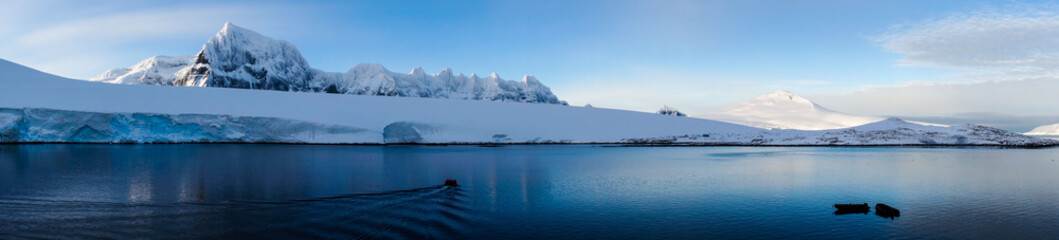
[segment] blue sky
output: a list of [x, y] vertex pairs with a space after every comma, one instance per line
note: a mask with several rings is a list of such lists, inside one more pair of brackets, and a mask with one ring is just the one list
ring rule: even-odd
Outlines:
[[[206, 1], [14, 1], [0, 11], [0, 57], [59, 75], [86, 79], [113, 67], [126, 67], [153, 55], [192, 55], [227, 21], [297, 45], [313, 67], [329, 71], [345, 71], [361, 62], [381, 63], [392, 71], [405, 72], [418, 65], [433, 73], [450, 66], [457, 72], [485, 74], [495, 72], [507, 80], [533, 74], [571, 104], [648, 111], [669, 104], [693, 115], [712, 112], [767, 92], [788, 90], [836, 110], [867, 115], [971, 119], [966, 116], [988, 116], [974, 121], [983, 122], [1016, 116], [1030, 116], [1039, 121], [1059, 121], [1059, 105], [1042, 90], [1056, 85], [1048, 68], [1056, 49], [1049, 46], [1059, 34], [1051, 31], [1059, 26], [1055, 5], [1034, 1], [513, 1], [318, 1], [314, 2]], [[969, 96], [992, 95], [989, 105]], [[1004, 87], [1013, 81], [1027, 86]]]

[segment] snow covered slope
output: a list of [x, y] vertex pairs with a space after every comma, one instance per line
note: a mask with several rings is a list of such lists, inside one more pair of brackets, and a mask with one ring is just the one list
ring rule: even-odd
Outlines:
[[256, 89], [283, 91], [341, 93], [346, 94], [458, 99], [557, 104], [565, 104], [532, 75], [526, 75], [520, 81], [504, 80], [494, 73], [485, 78], [472, 73], [469, 77], [463, 74], [454, 75], [451, 69], [445, 69], [436, 74], [426, 74], [422, 69], [417, 67], [407, 74], [391, 72], [379, 64], [360, 64], [344, 73], [326, 72], [311, 68], [294, 45], [288, 42], [269, 38], [247, 29], [226, 23], [222, 29], [210, 39], [194, 57], [152, 57], [132, 67], [110, 70], [90, 80], [111, 83]]
[[[444, 143], [469, 142], [620, 142], [625, 138], [641, 138], [684, 134], [690, 132], [746, 133], [757, 132], [761, 129], [708, 120], [611, 109], [574, 107], [551, 104], [536, 104], [427, 98], [408, 98], [298, 92], [264, 91], [227, 88], [207, 88], [112, 84], [67, 79], [41, 72], [4, 60], [0, 60], [0, 108], [23, 109], [47, 109], [77, 111], [87, 116], [96, 113], [120, 113], [109, 119], [122, 119], [118, 115], [145, 114], [166, 119], [180, 119], [181, 114], [217, 115], [213, 118], [238, 119], [242, 116], [280, 119], [306, 123], [316, 126], [341, 126], [347, 129], [365, 129], [378, 135], [376, 143], [391, 142]], [[57, 129], [38, 129], [42, 131], [69, 131], [68, 125], [85, 125], [76, 117], [63, 117], [56, 120], [75, 119], [68, 123], [40, 125]], [[164, 132], [153, 128], [161, 125], [126, 124], [122, 126], [140, 126], [137, 131]], [[286, 139], [263, 140], [281, 142], [314, 142], [297, 136], [294, 140]], [[304, 137], [307, 130], [275, 130], [279, 132], [295, 132]], [[368, 141], [354, 133], [354, 137], [343, 141]], [[230, 120], [221, 124], [248, 124]], [[217, 134], [218, 139], [210, 141], [229, 141]], [[197, 121], [202, 125], [216, 121]], [[114, 137], [120, 141], [139, 141]]]
[[907, 122], [896, 118], [890, 118], [881, 121], [851, 128], [841, 129], [808, 131], [804, 130], [773, 130], [754, 133], [694, 133], [674, 136], [653, 138], [627, 139], [629, 143], [646, 144], [654, 143], [667, 144], [711, 145], [818, 145], [841, 146], [880, 145], [989, 145], [1012, 146], [1051, 146], [1059, 144], [1058, 141], [1027, 136], [991, 127], [970, 124], [950, 127], [926, 125]]
[[1054, 124], [1039, 126], [1035, 128], [1028, 132], [1024, 133], [1025, 135], [1038, 136], [1059, 136], [1059, 123]]
[[883, 118], [859, 116], [836, 112], [825, 108], [807, 99], [795, 95], [786, 91], [779, 91], [762, 95], [733, 107], [714, 113], [695, 117], [771, 129], [788, 129], [811, 130], [838, 129], [862, 125], [882, 120]]
[[192, 88], [163, 86], [110, 84], [66, 79], [0, 60], [0, 141], [7, 142], [267, 142], [290, 143], [648, 143], [762, 145], [923, 145], [968, 144], [1022, 146], [1056, 145], [1056, 141], [1015, 134], [998, 129], [974, 125], [947, 127], [921, 125], [892, 119], [847, 129], [811, 131], [795, 130], [767, 130], [708, 120], [620, 110], [555, 105], [424, 98], [400, 98], [372, 96], [269, 91], [222, 88]]

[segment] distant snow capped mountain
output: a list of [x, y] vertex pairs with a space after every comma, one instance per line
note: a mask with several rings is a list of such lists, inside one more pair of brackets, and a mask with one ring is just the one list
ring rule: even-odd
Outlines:
[[1059, 123], [1055, 123], [1057, 124], [1054, 124], [1039, 126], [1035, 128], [1028, 132], [1024, 133], [1025, 135], [1042, 136], [1059, 136]]
[[558, 104], [567, 104], [555, 96], [548, 88], [531, 75], [524, 76], [521, 81], [505, 80], [494, 73], [484, 78], [472, 73], [470, 76], [453, 74], [452, 70], [447, 68], [436, 74], [426, 74], [422, 68], [417, 67], [407, 74], [391, 72], [379, 64], [359, 64], [345, 73], [326, 72], [311, 68], [294, 45], [285, 41], [268, 38], [250, 30], [226, 23], [220, 31], [210, 39], [195, 56], [169, 57], [160, 56], [149, 58], [130, 68], [120, 68], [109, 70], [90, 80], [110, 83], [233, 88], [368, 95], [435, 98]]
[[626, 139], [628, 143], [645, 144], [711, 145], [793, 145], [816, 146], [903, 145], [987, 145], [1010, 146], [1055, 146], [1059, 141], [1022, 135], [1004, 130], [985, 126], [970, 124], [951, 126], [928, 125], [904, 121], [897, 118], [888, 118], [883, 120], [851, 128], [824, 130], [796, 130], [782, 129], [762, 131], [757, 133], [695, 134], [649, 138], [636, 138]]
[[696, 117], [770, 129], [788, 129], [811, 130], [837, 129], [858, 126], [882, 120], [884, 118], [859, 116], [842, 113], [827, 109], [809, 100], [785, 91], [777, 91], [769, 94], [762, 95], [733, 107], [714, 113]]

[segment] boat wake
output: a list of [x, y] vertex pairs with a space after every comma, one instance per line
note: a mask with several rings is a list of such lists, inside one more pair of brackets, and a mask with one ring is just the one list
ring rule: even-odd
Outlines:
[[29, 199], [0, 199], [0, 239], [35, 238], [53, 239], [60, 238], [106, 238], [123, 239], [148, 237], [185, 239], [218, 238], [288, 239], [321, 238], [366, 239], [384, 238], [393, 239], [447, 239], [458, 238], [470, 224], [472, 218], [465, 194], [458, 188], [446, 186], [434, 186], [414, 189], [377, 193], [344, 195], [319, 198], [278, 201], [196, 202], [152, 204], [64, 201]]

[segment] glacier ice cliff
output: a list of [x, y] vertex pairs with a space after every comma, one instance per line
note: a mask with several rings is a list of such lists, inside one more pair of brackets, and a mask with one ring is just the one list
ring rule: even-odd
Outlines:
[[[0, 108], [0, 143], [307, 143], [330, 144], [414, 144], [441, 143], [445, 144], [516, 143], [566, 143], [570, 141], [547, 139], [514, 141], [505, 134], [489, 134], [481, 131], [433, 123], [399, 121], [387, 124], [381, 132], [361, 128], [268, 117], [248, 117], [208, 114], [106, 113], [30, 108]], [[988, 145], [1028, 147], [1057, 145], [1059, 141], [1038, 138], [978, 125], [968, 125], [948, 127], [920, 125], [892, 118], [882, 121], [848, 129], [807, 131], [799, 130], [764, 130], [756, 132], [696, 132], [678, 136], [643, 138], [628, 138], [616, 143], [635, 144], [693, 145], [811, 145], [815, 146], [872, 145]]]
[[381, 143], [381, 133], [359, 128], [315, 123], [303, 121], [263, 117], [242, 117], [222, 115], [198, 114], [105, 113], [29, 108], [20, 109], [0, 108], [0, 142], [88, 143], [285, 143], [349, 143]]
[[227, 23], [218, 33], [207, 41], [196, 55], [179, 57], [158, 56], [149, 58], [131, 67], [111, 69], [90, 80], [110, 83], [253, 89], [267, 90], [409, 97], [436, 98], [554, 104], [567, 104], [553, 94], [550, 89], [531, 75], [524, 76], [521, 81], [505, 80], [494, 73], [486, 77], [458, 74], [447, 68], [435, 74], [426, 74], [422, 68], [415, 68], [408, 74], [392, 72], [378, 64], [359, 64], [345, 73], [327, 72], [312, 68], [292, 43], [268, 38], [250, 30]]

